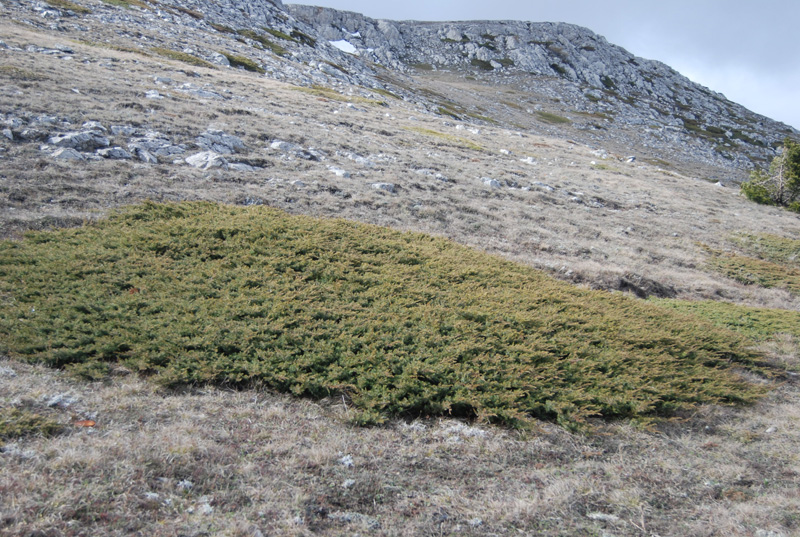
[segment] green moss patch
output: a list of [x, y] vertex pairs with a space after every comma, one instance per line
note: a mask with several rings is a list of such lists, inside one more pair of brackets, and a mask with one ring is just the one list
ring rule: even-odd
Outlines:
[[572, 122], [569, 119], [549, 112], [541, 111], [537, 111], [536, 116], [541, 120], [548, 123], [555, 124], [568, 124]]
[[692, 317], [619, 295], [576, 288], [533, 270], [441, 239], [345, 221], [295, 216], [260, 206], [244, 208], [203, 203], [164, 205], [150, 203], [121, 210], [105, 220], [78, 229], [28, 233], [22, 241], [0, 243], [0, 353], [57, 367], [120, 363], [169, 386], [209, 383], [237, 386], [257, 384], [301, 396], [346, 396], [361, 423], [377, 423], [393, 416], [455, 415], [520, 426], [535, 416], [575, 427], [591, 416], [607, 418], [661, 415], [703, 403], [737, 404], [755, 401], [766, 388], [748, 383], [735, 373], [736, 367], [758, 367], [743, 338]]
[[58, 9], [62, 9], [72, 11], [79, 14], [87, 14], [91, 13], [91, 10], [83, 6], [77, 4], [68, 0], [44, 0], [47, 4]]
[[484, 151], [485, 149], [481, 146], [465, 138], [440, 132], [435, 130], [421, 127], [414, 127], [408, 129], [417, 133], [441, 139], [456, 145], [479, 151]]
[[161, 47], [155, 47], [151, 49], [151, 51], [161, 56], [199, 67], [203, 67], [211, 69], [215, 69], [214, 65], [207, 61], [190, 54]]
[[[271, 41], [261, 34], [253, 30], [247, 29], [237, 30], [237, 34], [250, 39], [265, 48], [269, 50], [274, 54], [278, 56], [285, 56], [289, 53], [285, 48]], [[271, 33], [273, 31], [267, 30]]]
[[229, 63], [233, 67], [240, 67], [248, 71], [264, 74], [266, 71], [257, 63], [249, 58], [224, 52], [220, 53], [226, 57]]

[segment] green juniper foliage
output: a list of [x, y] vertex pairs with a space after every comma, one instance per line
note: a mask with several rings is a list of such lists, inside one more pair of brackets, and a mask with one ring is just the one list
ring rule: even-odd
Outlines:
[[37, 435], [51, 436], [58, 433], [62, 428], [56, 421], [24, 409], [10, 408], [0, 408], [0, 446], [2, 446], [4, 440], [13, 440], [23, 437], [33, 435]]
[[709, 249], [711, 256], [709, 263], [712, 268], [732, 279], [748, 285], [756, 285], [768, 288], [783, 288], [795, 294], [800, 293], [800, 240], [786, 238], [770, 234], [760, 234], [756, 235], [740, 234], [735, 236], [730, 240], [743, 251], [746, 255]]
[[57, 367], [82, 367], [119, 362], [168, 386], [207, 383], [241, 386], [259, 384], [301, 396], [348, 396], [359, 423], [378, 423], [392, 416], [456, 415], [524, 427], [532, 416], [579, 427], [588, 416], [625, 417], [661, 415], [703, 403], [735, 404], [755, 401], [765, 388], [745, 382], [734, 370], [742, 367], [759, 368], [744, 339], [692, 317], [619, 295], [576, 288], [531, 269], [437, 238], [345, 221], [293, 216], [264, 207], [234, 207], [207, 203], [147, 204], [122, 209], [106, 220], [77, 229], [30, 233], [20, 242], [0, 242], [0, 352]]

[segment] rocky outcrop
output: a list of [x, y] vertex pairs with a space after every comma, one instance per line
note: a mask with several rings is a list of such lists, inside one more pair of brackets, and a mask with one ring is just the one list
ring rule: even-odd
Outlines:
[[[687, 78], [661, 62], [639, 58], [588, 29], [566, 23], [501, 21], [447, 22], [439, 23], [375, 20], [356, 13], [311, 6], [290, 5], [286, 8], [295, 18], [313, 27], [322, 39], [349, 45], [360, 58], [400, 71], [437, 70], [471, 71], [473, 75], [505, 85], [510, 77], [528, 75], [542, 77], [537, 89], [549, 85], [578, 112], [609, 116], [627, 126], [640, 126], [643, 131], [655, 131], [652, 142], [669, 144], [700, 143], [699, 153], [703, 160], [742, 169], [752, 168], [754, 160], [768, 160], [786, 135], [799, 133], [785, 125], [756, 114]], [[561, 85], [553, 85], [548, 80], [559, 80]]]
[[[453, 117], [465, 123], [492, 121], [522, 129], [515, 115], [535, 118], [526, 124], [533, 133], [565, 136], [595, 147], [646, 147], [654, 160], [693, 162], [733, 171], [740, 178], [755, 165], [767, 164], [786, 135], [800, 137], [798, 131], [759, 115], [690, 80], [661, 62], [638, 58], [588, 29], [569, 24], [507, 21], [429, 22], [375, 20], [356, 13], [310, 6], [285, 5], [279, 0], [168, 0], [124, 7], [95, 2], [81, 14], [49, 3], [8, 0], [2, 6], [36, 15], [25, 19], [32, 25], [62, 30], [68, 27], [84, 33], [89, 22], [117, 29], [111, 47], [119, 40], [136, 45], [129, 48], [210, 68], [244, 69], [300, 86], [321, 86], [374, 99], [398, 97], [410, 103], [422, 113]], [[487, 86], [510, 86], [559, 106], [557, 118], [539, 104], [506, 110], [497, 102], [492, 110], [476, 111], [453, 95], [444, 98], [414, 82], [434, 71], [446, 71]], [[0, 140], [35, 142], [47, 142], [55, 129], [61, 133], [50, 144], [83, 152], [109, 148], [109, 133], [87, 126], [66, 133], [45, 122], [31, 122], [26, 125], [5, 125]], [[139, 161], [167, 163], [182, 159], [187, 147], [177, 146], [161, 135], [142, 134], [130, 140], [126, 150]], [[211, 100], [229, 100], [224, 90], [191, 83], [178, 86], [168, 77], [155, 77], [156, 89], [146, 89], [143, 97], [157, 107], [170, 92]], [[199, 148], [227, 155], [242, 149], [208, 133], [196, 141]], [[69, 46], [42, 47], [27, 44], [25, 51], [70, 59], [76, 52]], [[300, 159], [319, 159], [312, 151], [291, 149]], [[566, 135], [563, 126], [547, 123], [553, 119], [572, 126]], [[107, 151], [104, 158], [126, 158], [119, 152]]]

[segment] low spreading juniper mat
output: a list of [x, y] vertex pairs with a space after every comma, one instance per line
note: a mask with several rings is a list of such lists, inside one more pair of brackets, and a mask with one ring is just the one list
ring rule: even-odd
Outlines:
[[392, 416], [455, 415], [521, 426], [533, 418], [548, 419], [577, 427], [590, 415], [606, 418], [661, 415], [702, 403], [741, 404], [754, 401], [765, 389], [742, 380], [735, 369], [759, 366], [742, 338], [690, 316], [619, 295], [576, 288], [531, 269], [438, 238], [345, 221], [295, 216], [260, 206], [243, 208], [209, 203], [147, 204], [123, 209], [105, 220], [76, 229], [30, 233], [21, 241], [0, 243], [0, 349], [10, 355], [97, 376], [117, 361], [168, 386], [201, 383], [233, 385], [264, 384], [277, 390], [315, 397], [343, 394], [352, 401], [358, 423], [378, 423]]

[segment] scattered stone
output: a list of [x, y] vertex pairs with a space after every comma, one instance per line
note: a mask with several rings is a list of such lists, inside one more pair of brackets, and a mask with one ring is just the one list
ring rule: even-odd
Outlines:
[[31, 142], [37, 142], [46, 141], [49, 137], [49, 132], [45, 130], [36, 128], [27, 128], [19, 132], [14, 135], [24, 141]]
[[394, 193], [396, 192], [396, 188], [394, 184], [390, 183], [374, 183], [371, 185], [373, 189], [386, 191], [390, 193]]
[[285, 153], [298, 153], [303, 151], [303, 149], [300, 145], [285, 141], [279, 140], [274, 140], [270, 145], [271, 149], [277, 150], [281, 151]]
[[223, 66], [228, 67], [230, 66], [230, 62], [227, 57], [219, 53], [212, 53], [208, 58], [210, 62], [219, 65]]
[[258, 170], [259, 168], [250, 165], [245, 163], [239, 162], [234, 162], [232, 163], [228, 163], [228, 167], [230, 170], [246, 172], [253, 172]]
[[87, 121], [82, 124], [82, 128], [86, 130], [95, 131], [100, 131], [104, 133], [108, 131], [100, 122], [96, 121]]
[[133, 138], [128, 142], [128, 149], [140, 159], [145, 162], [150, 162], [154, 159], [156, 164], [159, 158], [172, 159], [185, 153], [186, 149], [184, 145], [173, 145], [171, 141], [159, 132], [149, 131], [143, 137]]
[[336, 167], [330, 166], [329, 169], [332, 172], [338, 177], [348, 178], [350, 177], [350, 173], [342, 169]]
[[111, 133], [115, 136], [132, 136], [137, 131], [134, 127], [127, 125], [113, 125], [110, 127]]
[[47, 400], [46, 404], [48, 407], [52, 407], [67, 408], [77, 402], [77, 399], [69, 395], [65, 394], [58, 394], [51, 397]]
[[352, 468], [354, 465], [354, 461], [352, 456], [348, 454], [340, 458], [338, 462], [342, 465], [348, 468]]
[[0, 366], [0, 376], [5, 377], [13, 378], [17, 376], [17, 375], [16, 371], [9, 367], [4, 366]]
[[187, 491], [191, 490], [194, 486], [194, 485], [191, 481], [187, 480], [182, 480], [177, 483], [176, 486], [179, 490], [183, 491]]
[[159, 161], [157, 157], [146, 150], [142, 149], [135, 149], [135, 153], [138, 159], [143, 162], [149, 164], [158, 164]]
[[156, 90], [149, 90], [145, 93], [145, 97], [148, 99], [163, 99], [163, 96]]
[[299, 180], [294, 180], [290, 182], [291, 185], [300, 188], [305, 187], [306, 185], [303, 181]]
[[607, 522], [611, 522], [611, 523], [620, 521], [619, 517], [615, 515], [596, 512], [594, 513], [590, 513], [586, 515], [589, 519]]
[[2, 134], [4, 137], [11, 141], [14, 141], [14, 135], [10, 128], [5, 128], [7, 129], [3, 129]]
[[348, 489], [352, 487], [356, 484], [356, 480], [352, 479], [347, 479], [342, 483], [342, 487], [346, 489]]
[[473, 518], [468, 521], [469, 526], [473, 527], [473, 528], [482, 526], [484, 523], [482, 519], [478, 518]]
[[97, 151], [98, 155], [104, 158], [116, 160], [124, 160], [131, 159], [132, 155], [127, 151], [120, 147], [116, 146], [109, 148], [101, 149]]
[[537, 161], [532, 157], [529, 156], [523, 159], [520, 159], [521, 162], [531, 165], [536, 165], [537, 163]]
[[59, 147], [72, 148], [81, 151], [93, 151], [99, 148], [110, 146], [110, 141], [96, 131], [92, 130], [77, 132], [70, 132], [49, 137], [48, 143]]
[[52, 158], [59, 160], [85, 160], [85, 157], [80, 153], [74, 149], [70, 148], [61, 148], [52, 153]]
[[496, 180], [491, 178], [485, 177], [481, 179], [484, 185], [493, 188], [501, 188], [501, 184]]
[[186, 163], [196, 168], [207, 170], [212, 168], [219, 167], [226, 169], [228, 168], [228, 162], [223, 156], [213, 151], [206, 151], [190, 156], [185, 159]]
[[209, 130], [199, 136], [196, 140], [197, 145], [206, 150], [215, 152], [219, 154], [231, 154], [244, 151], [246, 147], [243, 141], [239, 138], [228, 134], [220, 130]]
[[0, 447], [0, 453], [9, 456], [18, 458], [24, 460], [28, 460], [32, 459], [36, 457], [37, 453], [36, 451], [30, 449], [26, 450], [21, 449], [17, 444], [6, 444]]

